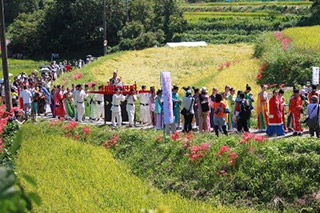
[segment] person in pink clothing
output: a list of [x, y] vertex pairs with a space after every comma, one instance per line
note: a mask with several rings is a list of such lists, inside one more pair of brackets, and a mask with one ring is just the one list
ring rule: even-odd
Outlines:
[[58, 115], [58, 118], [64, 118], [66, 114], [64, 103], [64, 98], [65, 100], [66, 96], [61, 90], [61, 86], [59, 85], [58, 85], [56, 90], [55, 97], [56, 114], [57, 117]]

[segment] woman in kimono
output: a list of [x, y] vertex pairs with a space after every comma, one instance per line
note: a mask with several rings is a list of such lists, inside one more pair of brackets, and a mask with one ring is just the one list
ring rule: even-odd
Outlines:
[[66, 97], [66, 96], [61, 90], [61, 86], [59, 85], [58, 84], [57, 89], [55, 95], [55, 100], [56, 112], [56, 116], [58, 116], [58, 118], [64, 118], [66, 114], [65, 110], [64, 101]]
[[266, 91], [267, 87], [264, 85], [262, 86], [261, 87], [261, 91], [258, 95], [257, 102], [256, 110], [258, 121], [258, 128], [260, 131], [264, 131], [267, 129], [268, 125], [268, 94]]

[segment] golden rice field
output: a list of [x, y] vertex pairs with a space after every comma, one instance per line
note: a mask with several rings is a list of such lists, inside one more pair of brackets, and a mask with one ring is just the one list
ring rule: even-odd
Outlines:
[[[160, 86], [160, 72], [164, 70], [169, 70], [172, 74], [172, 84], [177, 85], [181, 87], [189, 85], [199, 87], [205, 86], [209, 88], [216, 87], [222, 91], [225, 85], [230, 85], [238, 89], [244, 89], [247, 83], [251, 85], [255, 93], [260, 89], [256, 82], [256, 77], [259, 70], [259, 61], [252, 58], [253, 50], [253, 46], [246, 44], [234, 44], [232, 45], [210, 45], [207, 47], [187, 47], [169, 48], [165, 47], [157, 48], [151, 48], [139, 51], [129, 51], [103, 57], [99, 59], [82, 70], [84, 77], [76, 81], [76, 83], [94, 81], [98, 83], [106, 83], [112, 75], [113, 70], [117, 69], [123, 81], [127, 84], [137, 83], [140, 86], [144, 84], [148, 86], [154, 85], [158, 89]], [[64, 83], [69, 84], [74, 81], [69, 79], [74, 73], [70, 73], [59, 79], [58, 83]]]
[[305, 50], [311, 50], [319, 52], [320, 50], [320, 26], [314, 26], [310, 27], [299, 27], [291, 28], [284, 30], [284, 35], [292, 39], [294, 47]]

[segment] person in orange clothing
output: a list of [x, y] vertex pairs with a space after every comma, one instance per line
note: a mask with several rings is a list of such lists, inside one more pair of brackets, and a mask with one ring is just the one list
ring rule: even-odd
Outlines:
[[312, 103], [312, 96], [316, 96], [319, 97], [319, 95], [317, 91], [317, 86], [316, 85], [312, 85], [312, 89], [308, 94], [308, 99], [309, 103]]
[[223, 100], [223, 96], [221, 94], [217, 94], [216, 97], [215, 102], [213, 102], [212, 107], [214, 115], [214, 127], [216, 135], [219, 136], [219, 128], [222, 128], [224, 134], [227, 135], [228, 133], [226, 127], [225, 115], [226, 111], [226, 104], [221, 100]]
[[274, 90], [273, 93], [273, 95], [269, 102], [269, 115], [267, 131], [266, 132], [268, 136], [272, 136], [275, 134], [278, 136], [285, 135], [285, 132], [283, 126], [283, 121], [282, 114], [280, 110], [280, 100], [278, 96], [278, 90]]
[[281, 88], [279, 91], [280, 110], [280, 111], [282, 115], [283, 126], [285, 131], [286, 133], [287, 131], [287, 130], [285, 118], [285, 110], [286, 104], [284, 94], [284, 92]]
[[300, 136], [302, 135], [302, 131], [300, 119], [301, 119], [301, 115], [303, 112], [302, 98], [300, 96], [299, 91], [298, 89], [294, 89], [294, 94], [290, 100], [290, 105], [289, 109], [292, 114], [292, 125], [294, 132], [293, 136], [294, 135], [298, 135]]

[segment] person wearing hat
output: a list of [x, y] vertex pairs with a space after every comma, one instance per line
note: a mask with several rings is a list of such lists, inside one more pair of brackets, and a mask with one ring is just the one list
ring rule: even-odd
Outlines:
[[320, 130], [319, 123], [320, 119], [319, 107], [318, 100], [318, 96], [314, 95], [313, 97], [312, 95], [311, 101], [307, 108], [307, 111], [308, 119], [316, 119], [314, 118], [318, 117], [317, 120], [318, 121], [316, 126], [309, 126], [309, 130], [311, 138], [312, 137], [314, 137], [314, 133], [316, 133], [317, 138], [320, 138]]
[[110, 80], [109, 78], [109, 85], [118, 85], [121, 81], [119, 77], [118, 79], [118, 70], [114, 70], [113, 72], [113, 76]]
[[303, 112], [303, 101], [299, 93], [299, 91], [298, 89], [294, 89], [293, 93], [294, 93], [290, 100], [290, 105], [289, 110], [292, 115], [292, 126], [294, 133], [293, 135], [297, 135], [301, 136], [303, 131], [301, 127], [301, 115]]
[[144, 125], [149, 125], [151, 122], [151, 116], [149, 103], [150, 97], [150, 93], [144, 92], [145, 90], [146, 92], [146, 87], [144, 84], [141, 89], [142, 92], [138, 94], [138, 96], [140, 99], [140, 123]]
[[134, 89], [130, 89], [130, 94], [126, 96], [127, 105], [126, 106], [126, 110], [128, 114], [129, 126], [130, 127], [134, 127], [135, 108], [135, 103], [137, 100], [137, 99]]
[[282, 118], [283, 120], [282, 114], [280, 108], [280, 101], [278, 95], [278, 90], [274, 90], [273, 93], [273, 95], [269, 102], [269, 110], [270, 108], [268, 119], [268, 125], [267, 130], [266, 132], [268, 136], [273, 136], [275, 133], [278, 137], [279, 136], [285, 135], [285, 131], [283, 125], [283, 123]]
[[174, 121], [177, 129], [181, 128], [180, 127], [180, 107], [182, 102], [180, 97], [178, 93], [179, 87], [175, 86], [174, 86], [172, 90], [173, 109], [174, 117]]

